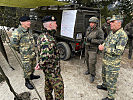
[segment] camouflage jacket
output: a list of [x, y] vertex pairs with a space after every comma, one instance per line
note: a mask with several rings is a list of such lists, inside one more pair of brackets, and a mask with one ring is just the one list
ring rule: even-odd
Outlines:
[[115, 33], [111, 32], [105, 40], [104, 44], [103, 42], [104, 47], [104, 51], [103, 51], [104, 53], [103, 62], [108, 65], [116, 64], [120, 63], [121, 59], [121, 55], [123, 54], [125, 47], [127, 43], [128, 38], [126, 33], [123, 29], [122, 27], [121, 29], [120, 29], [116, 32]]
[[98, 49], [98, 45], [102, 43], [103, 43], [104, 39], [104, 33], [101, 29], [97, 27], [93, 29], [92, 29], [88, 27], [88, 28], [86, 32], [86, 38], [87, 40], [87, 38], [91, 38], [91, 42], [89, 42], [86, 40], [86, 44], [87, 45], [89, 46], [89, 50], [97, 50]]
[[47, 73], [56, 73], [54, 72], [58, 70], [56, 69], [60, 69], [59, 60], [60, 60], [59, 57], [59, 52], [56, 46], [56, 42], [53, 36], [49, 35], [51, 34], [47, 32], [43, 32], [45, 33], [42, 33], [39, 37], [37, 41], [38, 45], [39, 53], [40, 51], [39, 60], [39, 64], [41, 69], [42, 69]]
[[11, 38], [11, 44], [12, 48], [21, 54], [21, 57], [25, 59], [26, 58], [34, 58], [35, 56], [35, 44], [34, 39], [31, 33], [30, 33], [25, 29], [23, 27], [19, 26], [18, 29], [13, 32]]
[[127, 34], [129, 38], [133, 38], [133, 22], [131, 22], [127, 24], [124, 28], [124, 29]]

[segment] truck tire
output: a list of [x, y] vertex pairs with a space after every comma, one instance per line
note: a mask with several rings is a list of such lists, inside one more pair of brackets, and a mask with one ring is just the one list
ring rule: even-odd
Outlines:
[[69, 45], [65, 42], [58, 42], [57, 45], [58, 50], [59, 48], [60, 54], [60, 59], [62, 60], [66, 60], [70, 58], [71, 52]]

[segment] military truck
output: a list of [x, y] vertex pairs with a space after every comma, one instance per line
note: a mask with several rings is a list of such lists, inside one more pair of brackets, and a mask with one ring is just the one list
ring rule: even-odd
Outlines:
[[[99, 18], [100, 20], [100, 9], [96, 8], [83, 7], [78, 5], [66, 5], [64, 6], [44, 6], [34, 9], [32, 9], [31, 12], [31, 17], [34, 16], [36, 16], [37, 20], [37, 22], [42, 22], [41, 21], [42, 17], [48, 15], [52, 15], [56, 17], [57, 19], [58, 30], [57, 31], [54, 35], [58, 43], [57, 46], [59, 48], [60, 52], [60, 57], [62, 60], [66, 60], [70, 58], [72, 54], [79, 52], [83, 49], [82, 45], [84, 38], [86, 30], [89, 24], [89, 21], [88, 21], [90, 17], [95, 16]], [[40, 23], [38, 25], [36, 24], [33, 30], [39, 30], [35, 28], [39, 28], [36, 26], [39, 26], [42, 24]], [[33, 12], [37, 12], [36, 13], [32, 13], [32, 11], [33, 10]], [[99, 26], [100, 24], [102, 22], [99, 22]]]

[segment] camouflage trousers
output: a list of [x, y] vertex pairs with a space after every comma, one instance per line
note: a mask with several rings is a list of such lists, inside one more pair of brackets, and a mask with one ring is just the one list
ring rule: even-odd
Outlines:
[[96, 65], [95, 67], [97, 60], [97, 52], [95, 51], [91, 51], [85, 50], [85, 57], [88, 70], [89, 71], [91, 75], [95, 76], [96, 75], [95, 70], [96, 72]]
[[112, 98], [110, 99], [114, 98], [114, 96], [116, 92], [116, 86], [117, 80], [119, 73], [118, 72], [120, 68], [119, 69], [119, 64], [113, 65], [115, 66], [109, 65], [107, 65], [103, 64], [102, 69], [102, 75], [103, 85], [102, 83], [103, 87], [106, 87], [108, 92], [108, 98]]
[[36, 58], [31, 58], [33, 59], [26, 57], [28, 58], [22, 58], [22, 63], [24, 66], [23, 71], [24, 69], [24, 78], [26, 78], [30, 79], [30, 75], [34, 73], [34, 69], [36, 65]]
[[[64, 85], [63, 80], [61, 74], [54, 75], [54, 78], [53, 76], [50, 72], [50, 74], [43, 73], [45, 74], [45, 87], [44, 91], [45, 89], [45, 94], [46, 100], [64, 100]], [[52, 93], [54, 89], [54, 93], [55, 99], [53, 99]]]

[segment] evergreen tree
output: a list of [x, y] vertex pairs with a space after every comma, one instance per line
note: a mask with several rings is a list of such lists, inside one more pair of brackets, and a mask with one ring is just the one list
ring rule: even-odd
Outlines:
[[22, 8], [7, 7], [2, 7], [4, 6], [1, 7], [0, 5], [0, 26], [15, 27], [17, 27], [19, 23], [18, 19], [19, 21], [19, 17], [20, 17], [26, 14], [26, 15], [30, 15], [29, 14], [30, 9]]
[[122, 0], [119, 6], [118, 7], [119, 11], [124, 17], [124, 21], [123, 26], [125, 26], [129, 21], [130, 23], [132, 16], [133, 18], [133, 15], [131, 15], [133, 12], [133, 5], [130, 0]]

